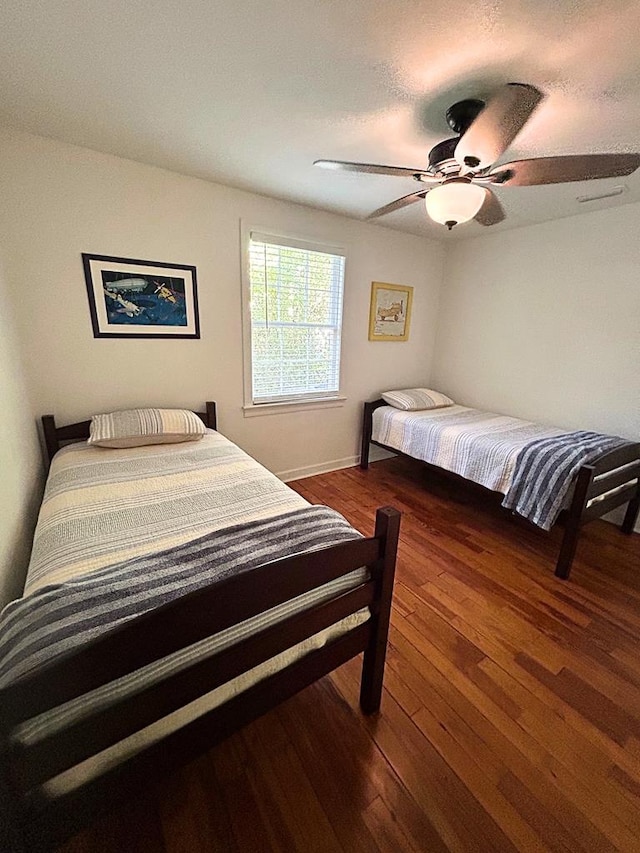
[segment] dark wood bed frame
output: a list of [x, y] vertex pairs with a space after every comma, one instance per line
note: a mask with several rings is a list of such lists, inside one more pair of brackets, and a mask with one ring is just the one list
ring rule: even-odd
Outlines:
[[[0, 849], [10, 851], [48, 850], [81, 829], [99, 813], [166, 775], [353, 657], [364, 651], [359, 705], [366, 715], [379, 710], [401, 513], [390, 507], [377, 509], [374, 536], [274, 561], [190, 594], [132, 620], [76, 650], [62, 656], [0, 691]], [[133, 695], [126, 696], [28, 747], [12, 737], [19, 724], [75, 698], [362, 566], [369, 566], [370, 578], [358, 587], [286, 619], [230, 647], [207, 656]], [[48, 797], [41, 785], [60, 773], [366, 606], [371, 609], [371, 619], [262, 681], [71, 792], [55, 798]], [[89, 421], [57, 428], [52, 415], [42, 418], [49, 459], [63, 443], [88, 437]], [[204, 413], [197, 413], [207, 426], [216, 427], [215, 403], [209, 402]]]
[[[581, 526], [588, 521], [602, 516], [617, 507], [629, 503], [620, 529], [628, 535], [633, 532], [640, 508], [640, 443], [631, 443], [603, 455], [593, 464], [582, 466], [578, 473], [571, 505], [562, 515], [565, 530], [554, 574], [562, 579], [568, 579], [576, 550]], [[373, 413], [376, 409], [387, 404], [383, 399], [364, 403], [360, 465], [362, 469], [368, 469], [370, 444], [373, 444], [405, 458], [413, 458], [394, 448], [385, 445], [372, 439]], [[627, 483], [638, 477], [637, 483], [631, 483], [619, 492], [587, 506], [590, 500]], [[421, 460], [417, 460], [429, 469], [438, 471], [460, 480], [464, 478]], [[618, 470], [624, 465], [624, 470]]]

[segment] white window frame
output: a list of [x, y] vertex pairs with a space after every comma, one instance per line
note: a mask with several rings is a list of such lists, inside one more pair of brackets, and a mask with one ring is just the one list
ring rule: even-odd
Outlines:
[[345, 259], [345, 281], [346, 279], [346, 247], [326, 243], [267, 227], [260, 227], [241, 221], [241, 237], [240, 241], [241, 253], [243, 352], [244, 401], [243, 412], [245, 417], [277, 414], [279, 413], [339, 407], [343, 406], [347, 398], [342, 392], [343, 374], [343, 351], [344, 283], [340, 340], [339, 391], [334, 393], [324, 393], [309, 397], [297, 396], [289, 400], [259, 403], [253, 403], [252, 358], [251, 291], [249, 257], [251, 234], [258, 234], [266, 239], [273, 238], [276, 242], [280, 241], [292, 246], [309, 250], [343, 255]]

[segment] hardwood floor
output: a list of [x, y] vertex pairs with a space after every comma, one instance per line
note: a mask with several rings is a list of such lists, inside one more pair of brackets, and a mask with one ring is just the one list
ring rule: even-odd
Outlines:
[[367, 473], [354, 468], [297, 481], [291, 485], [311, 502], [332, 505], [364, 532], [371, 533], [375, 507], [390, 503], [404, 512], [382, 712], [374, 718], [362, 717], [357, 706], [359, 662], [354, 660], [229, 739], [136, 802], [108, 816], [64, 846], [66, 853], [133, 851], [200, 853], [207, 851], [429, 851], [640, 851], [640, 535], [626, 536], [601, 520], [585, 526], [570, 581], [561, 582], [552, 575], [561, 531], [547, 535], [517, 524], [483, 496], [398, 459], [373, 464]]

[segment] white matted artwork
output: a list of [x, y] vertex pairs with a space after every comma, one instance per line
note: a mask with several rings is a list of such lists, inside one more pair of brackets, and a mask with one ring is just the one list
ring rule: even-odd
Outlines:
[[374, 341], [408, 341], [413, 291], [413, 287], [404, 286], [380, 282], [372, 282], [370, 311], [369, 340]]

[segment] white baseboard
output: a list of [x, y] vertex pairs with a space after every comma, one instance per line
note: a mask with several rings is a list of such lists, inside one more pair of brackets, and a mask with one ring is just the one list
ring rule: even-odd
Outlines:
[[[360, 456], [358, 455], [308, 466], [287, 470], [280, 472], [276, 472], [276, 476], [284, 482], [288, 482], [316, 475], [330, 472], [359, 465], [360, 460]], [[386, 458], [390, 458], [394, 455], [380, 448], [372, 447], [369, 458], [372, 463]]]
[[276, 476], [284, 482], [292, 481], [319, 474], [328, 473], [333, 471], [355, 466], [359, 464], [359, 456], [352, 456], [341, 459], [328, 461], [323, 463], [287, 470], [280, 472], [276, 472]]

